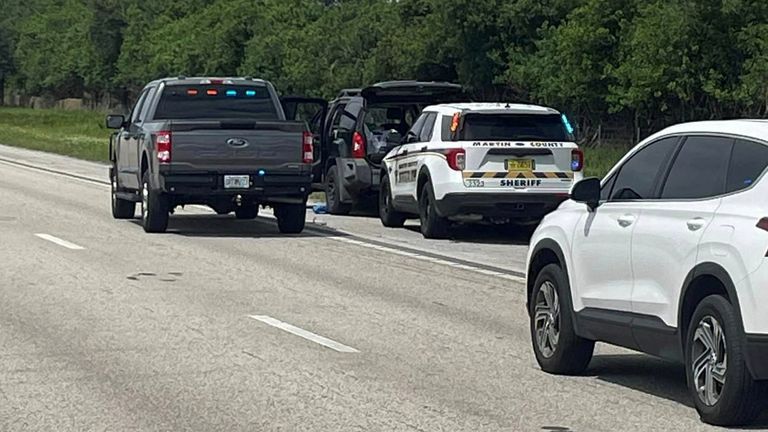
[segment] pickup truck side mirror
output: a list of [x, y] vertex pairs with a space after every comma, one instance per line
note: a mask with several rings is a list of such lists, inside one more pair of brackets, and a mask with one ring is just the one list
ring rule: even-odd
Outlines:
[[125, 122], [124, 116], [120, 115], [108, 115], [106, 118], [106, 127], [109, 129], [118, 129], [122, 128]]
[[587, 205], [590, 211], [594, 211], [599, 206], [600, 196], [600, 180], [595, 177], [590, 177], [582, 180], [575, 184], [571, 192], [571, 199], [577, 202], [584, 203]]

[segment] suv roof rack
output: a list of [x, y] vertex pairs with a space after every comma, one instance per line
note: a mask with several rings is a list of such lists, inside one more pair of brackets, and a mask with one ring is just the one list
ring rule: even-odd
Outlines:
[[338, 97], [352, 96], [356, 96], [360, 94], [362, 90], [363, 89], [357, 88], [350, 88], [346, 89], [343, 89], [339, 91]]

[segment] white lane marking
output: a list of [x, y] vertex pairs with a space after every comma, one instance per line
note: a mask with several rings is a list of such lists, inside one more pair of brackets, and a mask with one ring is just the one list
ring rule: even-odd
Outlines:
[[348, 346], [324, 337], [268, 316], [258, 315], [250, 315], [249, 317], [298, 336], [327, 347], [339, 352], [346, 353], [357, 353], [360, 351]]
[[82, 250], [85, 248], [78, 245], [70, 242], [48, 234], [42, 233], [36, 233], [35, 236], [63, 247], [68, 249], [75, 250]]
[[526, 282], [525, 278], [487, 269], [445, 260], [428, 256], [420, 255], [415, 253], [403, 251], [396, 249], [368, 243], [362, 241], [351, 239], [341, 236], [331, 236], [326, 238], [336, 241], [355, 245], [375, 250], [404, 256], [440, 265], [444, 265], [485, 275], [497, 277], [521, 283]]

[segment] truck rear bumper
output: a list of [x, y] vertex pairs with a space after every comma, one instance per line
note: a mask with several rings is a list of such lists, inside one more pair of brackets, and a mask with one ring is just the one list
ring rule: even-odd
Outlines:
[[173, 197], [178, 204], [207, 203], [233, 198], [239, 195], [244, 200], [262, 203], [279, 202], [304, 202], [311, 191], [311, 175], [280, 175], [274, 174], [261, 176], [256, 173], [248, 174], [250, 178], [250, 187], [240, 189], [224, 189], [224, 174], [213, 173], [197, 174], [160, 174], [160, 190]]
[[528, 219], [533, 218], [541, 218], [548, 213], [554, 210], [564, 201], [568, 199], [567, 194], [535, 194], [529, 193], [521, 194], [499, 193], [448, 193], [441, 199], [435, 202], [437, 213], [444, 217], [475, 214], [491, 218]]

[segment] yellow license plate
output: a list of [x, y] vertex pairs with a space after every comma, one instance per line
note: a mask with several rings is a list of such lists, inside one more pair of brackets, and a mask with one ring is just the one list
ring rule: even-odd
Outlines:
[[509, 171], [532, 171], [534, 168], [534, 161], [531, 159], [511, 159], [506, 161], [507, 169]]

